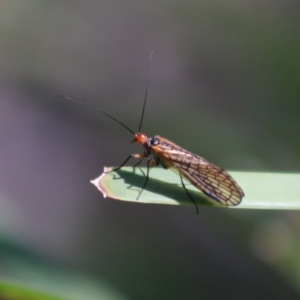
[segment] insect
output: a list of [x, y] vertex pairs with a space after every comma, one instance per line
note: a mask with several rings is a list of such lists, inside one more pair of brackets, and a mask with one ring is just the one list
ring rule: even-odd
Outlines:
[[208, 161], [202, 157], [194, 154], [184, 149], [172, 142], [158, 135], [149, 138], [145, 134], [141, 133], [141, 129], [146, 105], [148, 90], [150, 75], [151, 63], [153, 51], [150, 56], [147, 80], [146, 89], [138, 132], [136, 133], [124, 124], [109, 114], [99, 109], [82, 102], [66, 96], [58, 95], [54, 96], [64, 98], [96, 110], [110, 118], [121, 125], [127, 130], [135, 136], [131, 142], [141, 144], [145, 150], [143, 154], [130, 154], [127, 158], [119, 167], [112, 171], [116, 171], [123, 167], [131, 158], [140, 159], [136, 165], [140, 164], [146, 157], [147, 161], [147, 172], [144, 184], [138, 195], [136, 200], [138, 200], [146, 186], [149, 179], [149, 174], [150, 166], [161, 166], [166, 169], [170, 169], [180, 176], [181, 183], [188, 196], [195, 206], [198, 215], [198, 207], [195, 201], [187, 189], [183, 180], [184, 179], [192, 184], [212, 199], [228, 206], [234, 206], [239, 204], [244, 196], [244, 192], [234, 179], [224, 170]]

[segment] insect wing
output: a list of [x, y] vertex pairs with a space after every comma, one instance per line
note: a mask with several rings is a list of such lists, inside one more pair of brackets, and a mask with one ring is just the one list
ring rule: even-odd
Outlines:
[[244, 194], [243, 192], [236, 182], [227, 172], [207, 161], [203, 161], [203, 158], [196, 156], [198, 158], [202, 159], [199, 164], [193, 164], [186, 170], [180, 169], [182, 176], [207, 195], [217, 201], [229, 206], [233, 206], [238, 205], [241, 201]]
[[165, 168], [169, 168], [176, 173], [178, 173], [187, 180], [204, 193], [213, 199], [223, 204], [230, 206], [234, 206], [240, 203], [244, 193], [236, 182], [227, 172], [211, 163], [205, 159], [192, 153], [161, 137], [160, 137], [160, 144], [151, 149], [154, 154], [159, 157], [161, 163]]

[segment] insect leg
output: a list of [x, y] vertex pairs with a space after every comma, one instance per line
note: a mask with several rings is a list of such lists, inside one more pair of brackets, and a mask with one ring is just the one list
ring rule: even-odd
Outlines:
[[150, 154], [150, 152], [148, 151], [146, 151], [142, 154], [133, 154], [133, 157], [136, 158], [140, 159], [135, 165], [134, 163], [134, 167], [138, 166], [143, 160], [145, 158], [149, 156]]
[[140, 163], [141, 163], [141, 162], [145, 156], [144, 154], [132, 154], [130, 155], [126, 158], [126, 159], [120, 166], [115, 169], [105, 172], [103, 173], [108, 173], [119, 170], [120, 169], [132, 158], [139, 158], [140, 160], [135, 166]]
[[198, 209], [198, 207], [195, 201], [190, 194], [186, 188], [184, 183], [183, 180], [181, 173], [182, 172], [179, 172], [182, 185], [189, 197], [194, 204], [196, 208], [196, 214], [199, 214]]
[[[135, 158], [140, 159], [137, 164], [133, 165], [136, 166], [141, 163], [143, 159], [149, 155], [150, 153], [146, 151], [144, 154], [133, 154], [129, 155], [125, 161], [118, 167], [117, 168], [110, 171], [104, 172], [107, 173], [115, 171], [116, 171], [122, 168], [131, 158]], [[146, 179], [142, 188], [138, 195], [137, 199], [135, 200], [138, 200], [144, 189], [145, 188], [149, 178], [149, 175], [150, 163], [152, 163], [152, 165], [158, 165], [158, 163], [154, 160], [149, 157], [148, 156], [147, 163], [147, 172]]]
[[142, 159], [140, 160], [135, 164], [134, 165], [133, 167], [135, 167], [139, 165], [143, 160]]
[[145, 181], [143, 186], [139, 193], [137, 199], [135, 200], [138, 200], [144, 189], [145, 188], [149, 178], [149, 176], [150, 162], [152, 161], [150, 157], [147, 159], [147, 173]]

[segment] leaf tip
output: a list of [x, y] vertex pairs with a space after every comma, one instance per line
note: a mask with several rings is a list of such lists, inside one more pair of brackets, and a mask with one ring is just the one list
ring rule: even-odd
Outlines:
[[104, 177], [108, 169], [109, 168], [104, 167], [104, 171], [100, 176], [95, 179], [90, 181], [90, 183], [94, 184], [98, 190], [102, 193], [104, 198], [108, 197], [107, 196], [107, 193], [105, 188], [104, 187], [101, 183], [102, 178]]

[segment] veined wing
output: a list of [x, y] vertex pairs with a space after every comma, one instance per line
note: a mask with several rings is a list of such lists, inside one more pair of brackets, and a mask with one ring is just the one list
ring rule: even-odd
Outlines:
[[181, 176], [187, 180], [204, 193], [215, 200], [223, 204], [230, 206], [238, 205], [241, 201], [244, 195], [243, 191], [234, 179], [225, 171], [205, 159], [190, 152], [163, 138], [159, 137], [161, 143], [152, 148], [154, 155], [158, 156], [163, 167], [168, 168], [177, 173], [181, 174]]

